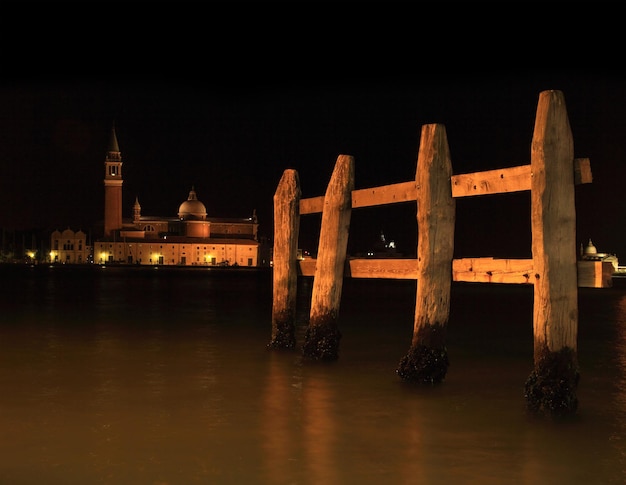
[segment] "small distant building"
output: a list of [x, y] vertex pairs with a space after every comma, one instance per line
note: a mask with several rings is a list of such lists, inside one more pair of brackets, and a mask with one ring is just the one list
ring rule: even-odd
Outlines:
[[579, 259], [577, 263], [578, 267], [578, 287], [584, 287], [605, 288], [613, 286], [613, 275], [619, 271], [619, 264], [617, 256], [613, 254], [603, 253], [600, 254], [590, 238], [586, 246], [581, 245], [580, 250]]
[[599, 253], [596, 248], [591, 239], [590, 238], [587, 244], [583, 249], [583, 245], [581, 243], [580, 255], [580, 259], [584, 261], [597, 261], [610, 262], [615, 270], [613, 271], [618, 271], [619, 266], [619, 262], [617, 256], [613, 254], [605, 253]]
[[82, 230], [74, 231], [68, 228], [63, 231], [55, 230], [51, 236], [51, 248], [49, 256], [49, 262], [53, 263], [68, 264], [81, 264], [90, 262], [92, 249], [87, 243], [87, 236]]

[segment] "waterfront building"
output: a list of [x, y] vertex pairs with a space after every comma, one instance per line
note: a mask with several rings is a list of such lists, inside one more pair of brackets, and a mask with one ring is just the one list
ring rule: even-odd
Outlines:
[[51, 262], [91, 262], [100, 264], [194, 266], [242, 266], [251, 267], [262, 266], [265, 260], [261, 255], [261, 246], [258, 235], [258, 222], [255, 209], [250, 217], [240, 218], [209, 217], [205, 205], [199, 199], [193, 186], [189, 192], [187, 199], [182, 202], [174, 216], [155, 216], [143, 215], [138, 195], [133, 205], [131, 217], [124, 218], [122, 202], [123, 188], [122, 157], [116, 134], [113, 127], [105, 160], [104, 193], [104, 217], [102, 227], [102, 236], [95, 239], [89, 258], [72, 253], [77, 247], [86, 248], [87, 242], [82, 243], [80, 231], [72, 236], [69, 229], [61, 233], [54, 231], [52, 238]]
[[580, 245], [580, 249], [579, 260], [586, 261], [598, 261], [606, 263], [611, 263], [612, 269], [613, 272], [617, 272], [619, 268], [619, 262], [618, 257], [614, 254], [604, 253], [598, 252], [596, 247], [590, 238], [586, 246]]
[[586, 246], [580, 245], [580, 250], [577, 263], [578, 277], [578, 287], [585, 287], [605, 288], [613, 286], [613, 277], [620, 272], [619, 262], [617, 256], [613, 254], [603, 253], [598, 252], [590, 238]]
[[51, 238], [50, 263], [73, 264], [79, 264], [86, 263], [91, 261], [92, 249], [87, 242], [87, 236], [82, 230], [74, 231], [68, 228], [63, 231], [56, 230], [52, 233]]

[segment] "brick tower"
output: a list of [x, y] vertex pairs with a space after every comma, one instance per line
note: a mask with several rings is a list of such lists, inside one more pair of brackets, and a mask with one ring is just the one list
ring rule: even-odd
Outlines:
[[122, 160], [115, 131], [115, 127], [112, 128], [108, 150], [105, 161], [104, 196], [104, 237], [108, 238], [112, 237], [115, 231], [122, 228], [122, 187], [123, 183], [122, 172]]

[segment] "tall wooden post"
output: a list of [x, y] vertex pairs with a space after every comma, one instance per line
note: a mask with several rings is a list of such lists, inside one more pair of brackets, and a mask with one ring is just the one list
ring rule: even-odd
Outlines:
[[400, 362], [397, 373], [402, 379], [423, 384], [438, 384], [444, 380], [449, 364], [445, 337], [450, 311], [450, 295], [452, 276], [452, 263], [454, 246], [455, 202], [452, 196], [451, 183], [452, 171], [449, 149], [445, 127], [438, 124], [430, 124], [422, 127], [416, 174], [418, 239], [417, 257], [418, 261], [416, 302], [413, 335], [409, 352]]
[[312, 294], [309, 325], [306, 331], [302, 357], [312, 360], [337, 360], [340, 337], [337, 321], [342, 291], [352, 206], [352, 192], [354, 188], [354, 157], [346, 155], [340, 155], [337, 160], [324, 199], [320, 236]]
[[274, 232], [273, 255], [273, 300], [271, 341], [267, 348], [280, 349], [289, 349], [295, 346], [296, 305], [297, 287], [297, 255], [300, 217], [299, 210], [301, 191], [297, 170], [289, 169], [284, 171], [274, 196]]
[[574, 176], [574, 159], [573, 142], [563, 92], [553, 90], [540, 93], [532, 141], [531, 158], [531, 210], [533, 263], [535, 272], [533, 325], [534, 331], [534, 368], [525, 385], [525, 394], [528, 407], [531, 411], [557, 415], [570, 414], [577, 410], [576, 392], [579, 376], [577, 357], [577, 341], [578, 311]]

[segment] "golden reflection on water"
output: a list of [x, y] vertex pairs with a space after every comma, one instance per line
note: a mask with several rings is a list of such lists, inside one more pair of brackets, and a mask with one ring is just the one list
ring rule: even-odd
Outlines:
[[332, 485], [341, 483], [337, 474], [339, 467], [340, 454], [336, 446], [336, 439], [338, 424], [335, 420], [337, 414], [333, 404], [335, 398], [332, 388], [323, 376], [315, 375], [308, 378], [306, 387], [302, 390], [303, 402], [303, 435], [304, 455], [307, 461], [306, 466], [307, 474], [311, 479], [311, 483], [322, 483]]
[[[267, 379], [263, 394], [261, 442], [263, 448], [265, 464], [264, 468], [265, 478], [268, 482], [289, 483], [289, 479], [294, 475], [302, 464], [295, 461], [292, 457], [294, 450], [300, 446], [301, 442], [296, 423], [302, 411], [301, 397], [302, 381], [298, 371], [300, 368], [286, 363], [285, 355], [278, 352], [270, 352]], [[293, 373], [287, 371], [294, 369]]]
[[422, 460], [425, 443], [424, 430], [426, 424], [423, 419], [425, 415], [418, 405], [411, 399], [404, 402], [403, 412], [406, 417], [404, 440], [403, 451], [404, 457], [400, 472], [403, 484], [423, 483], [427, 483], [425, 473], [425, 467]]
[[[619, 301], [617, 309], [616, 322], [617, 332], [615, 344], [615, 348], [618, 364], [621, 374], [616, 377], [618, 390], [616, 400], [619, 410], [621, 411], [619, 423], [622, 431], [621, 436], [616, 436], [615, 440], [622, 440], [626, 434], [626, 295], [623, 295]], [[624, 458], [626, 463], [626, 451]], [[623, 448], [626, 450], [626, 444]]]
[[[342, 314], [342, 347], [339, 361], [330, 365], [302, 364], [299, 352], [269, 352], [264, 348], [271, 332], [269, 309], [226, 304], [221, 296], [203, 304], [205, 293], [191, 300], [193, 311], [185, 304], [170, 310], [165, 318], [157, 319], [158, 310], [147, 312], [124, 306], [115, 311], [99, 306], [80, 323], [64, 320], [48, 308], [30, 321], [0, 322], [0, 383], [4, 391], [0, 396], [0, 484], [78, 485], [96, 483], [115, 485], [193, 484], [316, 485], [371, 484], [480, 485], [614, 484], [625, 483], [626, 432], [626, 296], [596, 293], [610, 302], [612, 309], [594, 303], [586, 318], [600, 320], [585, 327], [582, 356], [586, 364], [581, 382], [580, 416], [562, 424], [528, 419], [523, 414], [523, 384], [532, 367], [532, 322], [511, 323], [507, 309], [493, 320], [466, 311], [451, 329], [450, 372], [442, 387], [422, 389], [402, 384], [394, 373], [395, 366], [409, 346], [411, 329], [391, 326], [387, 308], [370, 316]], [[197, 287], [177, 280], [182, 296]], [[488, 313], [494, 307], [472, 294]], [[352, 312], [361, 311], [362, 297], [353, 303]], [[166, 300], [159, 294], [150, 296], [150, 303]]]
[[[278, 352], [269, 356], [269, 365], [266, 384], [263, 395], [263, 416], [262, 443], [265, 459], [264, 467], [268, 483], [299, 483], [292, 480], [294, 476], [306, 476], [306, 483], [322, 483], [330, 485], [342, 483], [337, 471], [341, 468], [341, 451], [337, 447], [338, 424], [335, 420], [337, 415], [336, 399], [329, 381], [322, 372], [313, 372], [306, 377], [306, 385], [303, 385], [303, 368], [301, 363], [287, 361], [292, 358], [287, 354]], [[321, 370], [313, 364], [315, 371]]]

